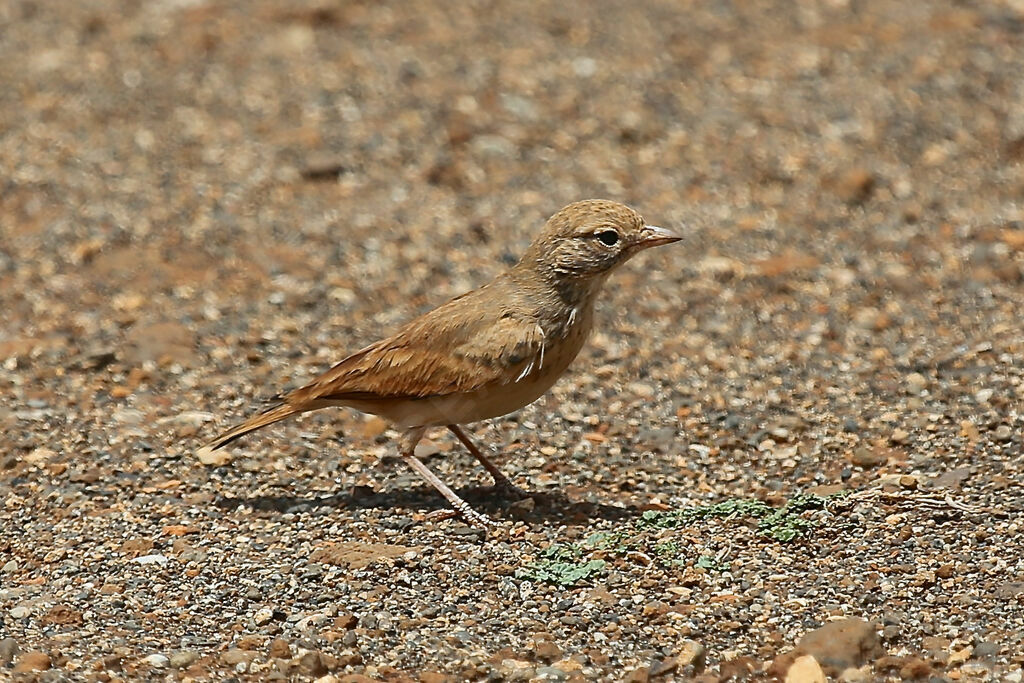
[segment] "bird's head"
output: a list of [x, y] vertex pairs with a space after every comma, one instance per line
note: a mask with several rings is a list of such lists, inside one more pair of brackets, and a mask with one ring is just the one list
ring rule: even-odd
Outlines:
[[553, 215], [547, 222], [542, 232], [530, 246], [521, 262], [561, 281], [580, 281], [599, 280], [637, 253], [645, 249], [678, 241], [682, 238], [662, 228], [647, 225], [637, 212], [624, 205], [609, 200], [587, 200], [570, 204]]

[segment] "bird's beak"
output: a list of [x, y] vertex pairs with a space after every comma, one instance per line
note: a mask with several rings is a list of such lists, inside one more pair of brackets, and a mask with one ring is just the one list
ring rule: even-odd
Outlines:
[[683, 238], [663, 228], [648, 225], [643, 228], [640, 239], [637, 246], [642, 249], [673, 243], [681, 240]]

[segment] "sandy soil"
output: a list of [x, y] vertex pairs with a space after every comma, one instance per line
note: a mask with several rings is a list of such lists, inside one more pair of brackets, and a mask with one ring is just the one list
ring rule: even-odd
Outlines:
[[[0, 674], [31, 680], [710, 680], [1022, 680], [1024, 559], [1020, 531], [1024, 461], [1024, 6], [1019, 2], [860, 0], [704, 2], [216, 2], [200, 0], [0, 3]], [[347, 411], [322, 412], [249, 438], [215, 464], [197, 462], [196, 447], [281, 388], [298, 383], [425, 309], [486, 281], [515, 259], [553, 210], [590, 196], [632, 204], [651, 222], [686, 232], [685, 243], [641, 256], [610, 282], [594, 340], [551, 394], [515, 415], [472, 427], [515, 481], [548, 497], [533, 506], [493, 498], [486, 474], [443, 432], [420, 450], [431, 468], [504, 527], [487, 538], [458, 522], [427, 519], [444, 501], [397, 461], [388, 425]]]

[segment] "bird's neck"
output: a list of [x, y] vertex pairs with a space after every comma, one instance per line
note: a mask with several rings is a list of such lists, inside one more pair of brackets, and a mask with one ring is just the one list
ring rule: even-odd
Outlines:
[[552, 318], [550, 324], [571, 325], [590, 319], [597, 296], [606, 278], [602, 277], [586, 278], [568, 277], [564, 274], [540, 267], [536, 264], [520, 263], [509, 272], [509, 276], [520, 290], [536, 302], [545, 304], [539, 308]]

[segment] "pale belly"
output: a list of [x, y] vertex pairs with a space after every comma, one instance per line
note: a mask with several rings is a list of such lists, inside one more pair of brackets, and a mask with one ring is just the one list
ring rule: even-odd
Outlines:
[[389, 401], [352, 402], [345, 404], [362, 412], [379, 415], [400, 428], [441, 426], [451, 424], [464, 424], [509, 414], [531, 403], [546, 393], [563, 374], [584, 344], [589, 332], [589, 324], [583, 324], [554, 350], [548, 348], [543, 364], [517, 378], [513, 377], [506, 383], [490, 386], [477, 391], [420, 399], [401, 399]]

